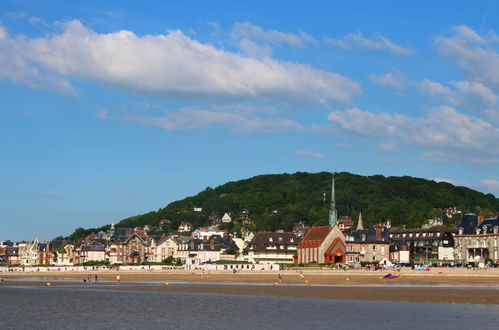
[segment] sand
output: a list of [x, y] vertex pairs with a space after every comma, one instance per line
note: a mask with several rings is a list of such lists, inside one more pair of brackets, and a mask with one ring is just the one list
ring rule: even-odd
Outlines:
[[[428, 272], [421, 272], [405, 269], [400, 272], [402, 276], [397, 279], [381, 279], [388, 271], [377, 272], [359, 271], [303, 270], [304, 278], [295, 270], [280, 271], [282, 281], [280, 285], [275, 285], [278, 280], [278, 272], [244, 271], [233, 274], [228, 271], [207, 272], [176, 270], [154, 271], [119, 271], [114, 270], [79, 272], [0, 273], [4, 281], [0, 282], [2, 286], [27, 285], [39, 286], [50, 280], [52, 287], [64, 287], [71, 283], [73, 288], [86, 289], [91, 288], [95, 289], [160, 292], [175, 292], [213, 294], [226, 294], [326, 299], [351, 300], [365, 300], [446, 303], [473, 304], [499, 304], [499, 269], [491, 269], [474, 271], [465, 269], [445, 269], [433, 268]], [[96, 274], [99, 280], [91, 285], [82, 285], [83, 281], [89, 274], [93, 279]], [[120, 274], [121, 282], [119, 286], [115, 284], [116, 274]], [[74, 282], [60, 279], [74, 279]], [[169, 285], [165, 286], [166, 281]]]

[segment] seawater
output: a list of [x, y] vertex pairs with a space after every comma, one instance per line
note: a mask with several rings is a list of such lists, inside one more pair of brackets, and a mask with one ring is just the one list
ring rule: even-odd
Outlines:
[[499, 306], [475, 305], [458, 305], [442, 304], [330, 300], [294, 298], [182, 293], [160, 293], [121, 291], [18, 287], [0, 287], [0, 329], [189, 329], [336, 329], [468, 329], [472, 326], [481, 329], [497, 329], [499, 322]]

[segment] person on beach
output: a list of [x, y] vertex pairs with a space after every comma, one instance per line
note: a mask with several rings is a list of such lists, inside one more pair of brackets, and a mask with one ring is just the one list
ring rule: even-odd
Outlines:
[[97, 274], [96, 276], [95, 274], [95, 282], [97, 282], [98, 278]]
[[299, 271], [299, 274], [302, 279], [306, 278], [305, 277], [302, 271]]
[[236, 268], [232, 268], [233, 274], [235, 275], [237, 271]]
[[116, 275], [116, 284], [117, 286], [120, 282], [120, 275]]
[[278, 273], [278, 282], [280, 285], [282, 281], [282, 277], [280, 273]]

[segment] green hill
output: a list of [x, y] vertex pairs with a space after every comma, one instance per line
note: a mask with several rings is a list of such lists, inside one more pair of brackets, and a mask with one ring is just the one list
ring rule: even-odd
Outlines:
[[[164, 208], [141, 215], [131, 217], [118, 222], [117, 227], [126, 227], [143, 226], [147, 224], [156, 225], [163, 219], [171, 219], [171, 229], [176, 229], [181, 221], [190, 221], [195, 227], [210, 224], [209, 216], [213, 214], [220, 216], [229, 211], [235, 220], [243, 209], [248, 210], [257, 230], [272, 230], [279, 229], [290, 230], [296, 222], [302, 220], [309, 225], [327, 225], [331, 186], [331, 174], [326, 172], [316, 173], [297, 172], [293, 174], [262, 175], [243, 180], [227, 183], [215, 188], [208, 188], [194, 196], [170, 203]], [[499, 210], [499, 200], [493, 194], [486, 194], [464, 187], [457, 187], [445, 182], [438, 183], [434, 181], [411, 177], [385, 177], [381, 175], [363, 176], [342, 172], [335, 175], [336, 201], [339, 216], [348, 215], [356, 219], [359, 210], [362, 210], [364, 222], [370, 225], [390, 218], [394, 226], [416, 227], [431, 216], [443, 216], [439, 209], [456, 206], [464, 212], [478, 212], [482, 210], [488, 215]], [[106, 230], [108, 226], [94, 229], [79, 228], [69, 237], [73, 240], [96, 230]], [[459, 219], [444, 218], [447, 224], [452, 225]], [[202, 208], [202, 212], [194, 212], [195, 207]], [[322, 199], [326, 192], [326, 204]]]

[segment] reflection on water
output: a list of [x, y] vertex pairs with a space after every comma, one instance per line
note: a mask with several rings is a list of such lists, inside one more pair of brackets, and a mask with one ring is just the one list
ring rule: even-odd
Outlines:
[[177, 293], [156, 293], [73, 289], [0, 287], [0, 297], [2, 304], [0, 311], [0, 329], [30, 328], [61, 329], [161, 329], [165, 328], [186, 329], [204, 329], [208, 328], [231, 329], [262, 329], [276, 328], [299, 329], [359, 329], [365, 327], [377, 329], [397, 328], [416, 329], [456, 329], [467, 328], [471, 325], [478, 326], [482, 329], [496, 329], [499, 321], [499, 306], [462, 305], [358, 301], [344, 301], [309, 299], [199, 294]]

